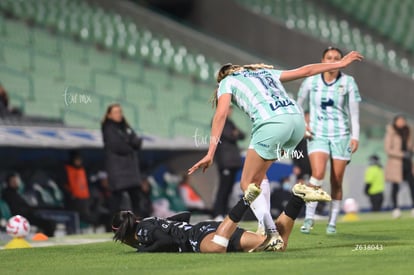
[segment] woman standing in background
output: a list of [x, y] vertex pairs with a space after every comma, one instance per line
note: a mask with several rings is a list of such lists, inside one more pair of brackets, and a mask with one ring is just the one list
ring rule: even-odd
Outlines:
[[392, 187], [392, 205], [393, 209], [392, 216], [394, 218], [399, 218], [401, 214], [398, 202], [398, 194], [401, 182], [406, 181], [409, 185], [411, 193], [412, 207], [411, 215], [414, 217], [414, 180], [412, 170], [412, 152], [413, 148], [411, 130], [407, 123], [406, 118], [402, 115], [396, 115], [393, 120], [392, 124], [387, 126], [384, 142], [384, 148], [388, 158], [385, 168], [385, 177], [386, 181], [391, 183]]
[[110, 204], [111, 212], [114, 213], [121, 210], [122, 205], [123, 193], [127, 192], [130, 198], [132, 208], [134, 212], [141, 217], [142, 212], [140, 208], [140, 199], [142, 194], [141, 185], [141, 173], [139, 167], [139, 162], [137, 154], [141, 147], [142, 139], [137, 136], [124, 117], [120, 104], [113, 104], [108, 107], [102, 122], [102, 130], [105, 154], [106, 170], [108, 174], [109, 185], [112, 192], [111, 200]]

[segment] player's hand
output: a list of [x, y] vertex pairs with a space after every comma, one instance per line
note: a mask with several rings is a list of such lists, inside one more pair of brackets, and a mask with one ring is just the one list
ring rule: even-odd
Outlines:
[[350, 64], [355, 61], [362, 61], [364, 57], [358, 52], [356, 51], [351, 51], [351, 52], [344, 56], [341, 60], [342, 64], [343, 62], [344, 67], [348, 66]]
[[189, 176], [191, 174], [200, 168], [203, 168], [203, 172], [205, 172], [208, 167], [212, 165], [213, 161], [213, 158], [208, 155], [207, 155], [204, 157], [198, 162], [189, 169], [188, 168], [188, 172]]
[[353, 152], [354, 154], [357, 150], [359, 145], [359, 141], [354, 139], [352, 139], [350, 145], [352, 154]]
[[313, 137], [313, 133], [309, 126], [307, 124], [305, 133], [304, 138], [306, 139], [310, 139], [310, 141]]

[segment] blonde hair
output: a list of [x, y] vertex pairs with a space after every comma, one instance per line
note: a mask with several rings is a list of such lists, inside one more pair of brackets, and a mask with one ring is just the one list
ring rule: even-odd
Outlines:
[[[245, 65], [234, 65], [230, 63], [226, 63], [228, 64], [223, 65], [218, 72], [217, 77], [217, 83], [219, 83], [225, 78], [229, 75], [230, 75], [238, 71], [248, 70], [251, 71], [262, 69], [271, 69], [275, 68], [271, 65], [269, 65], [262, 63], [251, 64]], [[216, 88], [210, 99], [213, 108], [217, 107], [218, 102], [217, 91], [218, 93], [218, 88]]]

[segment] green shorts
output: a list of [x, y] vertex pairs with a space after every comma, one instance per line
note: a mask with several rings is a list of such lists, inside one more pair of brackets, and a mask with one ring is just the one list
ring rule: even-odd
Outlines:
[[308, 153], [309, 155], [314, 152], [323, 152], [329, 154], [333, 159], [346, 160], [350, 160], [351, 158], [352, 150], [350, 145], [351, 139], [351, 135], [338, 138], [330, 138], [314, 137], [308, 141]]
[[295, 157], [295, 149], [298, 143], [303, 139], [305, 131], [305, 122], [302, 114], [287, 114], [283, 115], [279, 115], [264, 122], [255, 128], [252, 133], [252, 136], [249, 148], [254, 149], [263, 159], [270, 160], [289, 158]]

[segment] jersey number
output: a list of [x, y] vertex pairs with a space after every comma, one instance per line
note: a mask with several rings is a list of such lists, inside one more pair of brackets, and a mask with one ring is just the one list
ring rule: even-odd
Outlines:
[[273, 78], [269, 76], [255, 76], [261, 83], [266, 90], [277, 89], [277, 86]]

